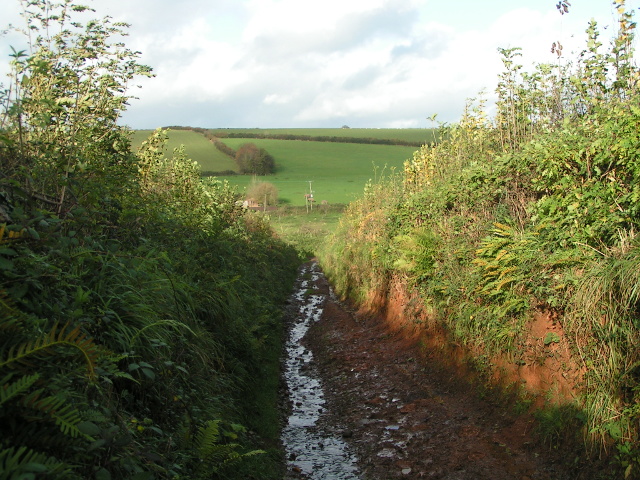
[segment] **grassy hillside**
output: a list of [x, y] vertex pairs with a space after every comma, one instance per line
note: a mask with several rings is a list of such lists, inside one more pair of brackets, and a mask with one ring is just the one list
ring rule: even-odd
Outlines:
[[[413, 147], [297, 141], [252, 139], [250, 143], [255, 143], [258, 147], [265, 148], [276, 160], [276, 174], [259, 178], [272, 183], [278, 188], [281, 202], [292, 205], [305, 205], [304, 194], [309, 192], [309, 180], [317, 202], [324, 200], [330, 203], [348, 203], [359, 196], [365, 183], [370, 179], [381, 174], [385, 166], [389, 169], [401, 169], [404, 161], [410, 158], [415, 150]], [[245, 176], [225, 177], [241, 189], [247, 186], [252, 178]], [[250, 140], [243, 139], [224, 139], [225, 143], [234, 149]], [[378, 168], [377, 174], [373, 166]]]
[[[170, 152], [184, 144], [186, 156], [198, 162], [202, 171], [216, 171], [235, 170], [235, 165], [234, 161], [214, 147], [212, 142], [205, 138], [202, 134], [187, 130], [171, 130], [168, 136], [167, 151]], [[146, 140], [153, 131], [151, 130], [138, 130], [133, 132], [131, 139], [132, 147], [134, 151]]]
[[[331, 204], [340, 203], [346, 204], [359, 196], [365, 183], [370, 179], [380, 175], [385, 168], [387, 173], [392, 169], [401, 169], [404, 161], [412, 157], [416, 148], [403, 146], [320, 142], [288, 140], [224, 138], [224, 143], [235, 150], [241, 145], [249, 142], [267, 150], [276, 160], [276, 174], [258, 179], [273, 183], [278, 189], [281, 203], [300, 207], [305, 204], [304, 194], [309, 192], [309, 180], [317, 202], [324, 200]], [[222, 154], [201, 133], [185, 130], [170, 130], [168, 148], [172, 149], [184, 144], [187, 156], [199, 162], [202, 171], [210, 170], [214, 171], [235, 170], [236, 164], [227, 156]], [[222, 177], [243, 191], [252, 179], [249, 175]], [[390, 134], [416, 135], [414, 130], [371, 129], [371, 132], [376, 132], [384, 138], [383, 133]], [[368, 129], [289, 129], [288, 131], [321, 132], [349, 132]], [[132, 140], [134, 150], [147, 137], [150, 131], [135, 131]]]

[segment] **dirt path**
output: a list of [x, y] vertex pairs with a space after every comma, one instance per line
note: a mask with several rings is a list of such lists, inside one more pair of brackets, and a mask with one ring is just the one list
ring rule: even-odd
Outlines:
[[[426, 478], [448, 480], [476, 479], [507, 480], [548, 480], [594, 478], [577, 468], [571, 471], [557, 455], [535, 442], [531, 418], [527, 416], [516, 417], [505, 413], [505, 409], [479, 397], [469, 383], [457, 379], [447, 369], [435, 367], [428, 351], [407, 343], [401, 336], [388, 330], [380, 318], [358, 316], [330, 296], [330, 288], [322, 274], [306, 288], [314, 293], [326, 295], [320, 320], [313, 322], [301, 343], [313, 354], [313, 368], [317, 369], [324, 391], [325, 406], [315, 428], [330, 436], [343, 438], [351, 452], [355, 454], [361, 479]], [[335, 478], [306, 476], [293, 466], [286, 478]]]

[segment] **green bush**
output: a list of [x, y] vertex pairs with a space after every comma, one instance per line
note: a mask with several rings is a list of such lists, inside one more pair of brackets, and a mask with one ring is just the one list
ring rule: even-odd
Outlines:
[[[274, 450], [278, 360], [281, 349], [280, 307], [289, 292], [298, 262], [296, 252], [274, 238], [266, 222], [237, 206], [239, 195], [224, 182], [201, 178], [198, 167], [179, 149], [167, 156], [164, 131], [155, 131], [135, 156], [128, 148], [128, 132], [116, 122], [127, 101], [124, 85], [149, 69], [136, 63], [136, 55], [110, 39], [122, 29], [106, 20], [79, 25], [72, 16], [86, 9], [68, 1], [54, 5], [44, 0], [28, 3], [25, 14], [34, 38], [30, 52], [14, 53], [11, 93], [3, 97], [0, 132], [0, 161], [5, 167], [0, 178], [0, 437], [0, 470], [5, 478], [138, 478], [281, 478], [279, 452]], [[254, 466], [248, 474], [243, 463]]]
[[275, 169], [275, 159], [263, 148], [258, 148], [254, 143], [245, 143], [239, 147], [235, 154], [235, 159], [240, 173], [244, 174], [261, 175], [266, 175], [274, 173]]
[[[339, 292], [361, 301], [385, 297], [391, 282], [402, 280], [410, 296], [418, 295], [423, 309], [456, 341], [481, 358], [499, 358], [522, 366], [528, 325], [536, 314], [550, 313], [564, 330], [576, 368], [585, 372], [577, 387], [581, 396], [567, 409], [580, 411], [581, 422], [566, 422], [567, 428], [584, 428], [592, 445], [605, 448], [612, 442], [617, 443], [621, 465], [629, 475], [637, 470], [639, 402], [638, 348], [638, 247], [640, 184], [640, 132], [637, 85], [638, 71], [633, 62], [634, 21], [619, 1], [619, 29], [608, 51], [604, 52], [595, 23], [587, 28], [587, 46], [575, 63], [539, 65], [529, 74], [518, 65], [519, 49], [501, 49], [505, 72], [499, 76], [497, 114], [489, 119], [482, 99], [470, 101], [458, 125], [441, 125], [440, 139], [435, 145], [422, 147], [406, 162], [403, 174], [365, 188], [364, 198], [349, 205], [339, 228], [320, 256]], [[560, 442], [558, 414], [565, 407], [539, 415], [545, 442]]]

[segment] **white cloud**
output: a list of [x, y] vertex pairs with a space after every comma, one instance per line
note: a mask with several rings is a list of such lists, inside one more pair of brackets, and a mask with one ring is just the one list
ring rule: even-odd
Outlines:
[[283, 104], [287, 104], [294, 100], [295, 97], [293, 95], [279, 94], [269, 94], [264, 98], [263, 103], [267, 105]]
[[[170, 0], [94, 0], [93, 4], [100, 16], [107, 14], [132, 24], [126, 45], [142, 52], [142, 62], [153, 67], [157, 78], [140, 80], [144, 88], [131, 92], [138, 95], [123, 120], [137, 128], [174, 124], [206, 126], [274, 127], [279, 126], [429, 126], [426, 117], [438, 112], [441, 120], [454, 121], [460, 114], [466, 99], [485, 89], [491, 96], [502, 68], [497, 47], [523, 47], [522, 63], [554, 61], [549, 49], [552, 41], [562, 40], [566, 53], [581, 48], [588, 18], [595, 13], [603, 25], [612, 23], [606, 0], [582, 0], [574, 4], [568, 16], [556, 13], [554, 0], [522, 0], [506, 4], [500, 2], [413, 0], [328, 0], [320, 1], [280, 0], [184, 0], [177, 5]], [[8, 52], [7, 37], [0, 37], [0, 53]], [[638, 0], [632, 0], [627, 6], [637, 8]], [[4, 0], [16, 5], [18, 0]]]

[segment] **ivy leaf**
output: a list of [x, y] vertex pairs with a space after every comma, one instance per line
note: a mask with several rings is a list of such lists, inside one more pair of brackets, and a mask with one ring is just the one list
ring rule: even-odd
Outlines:
[[32, 238], [36, 240], [40, 240], [40, 237], [38, 233], [34, 228], [30, 227], [28, 227], [27, 230], [29, 234]]
[[137, 473], [131, 477], [130, 476], [131, 480], [151, 480], [155, 477], [154, 476], [152, 472], [140, 472], [138, 473]]

